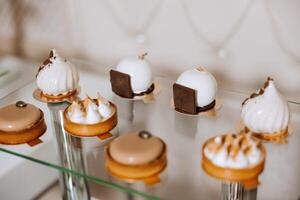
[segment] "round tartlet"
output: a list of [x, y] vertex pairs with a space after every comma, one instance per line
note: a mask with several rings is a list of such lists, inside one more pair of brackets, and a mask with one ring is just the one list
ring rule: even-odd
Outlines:
[[114, 140], [110, 143], [106, 149], [106, 167], [110, 175], [127, 182], [142, 181], [146, 184], [154, 184], [160, 181], [159, 175], [163, 172], [167, 165], [166, 149], [166, 145], [160, 138], [153, 136], [149, 133], [145, 131], [142, 131], [138, 133], [132, 133], [123, 135]]
[[[263, 172], [265, 163], [266, 151], [264, 147], [260, 142], [257, 147], [259, 148], [261, 154], [261, 158], [257, 164], [242, 168], [236, 168], [222, 167], [215, 164], [207, 157], [205, 153], [205, 149], [208, 143], [212, 142], [216, 137], [214, 137], [209, 139], [203, 144], [202, 149], [202, 167], [205, 172], [211, 176], [222, 181], [227, 182], [241, 182], [244, 186], [246, 188], [253, 188], [257, 187], [259, 183], [258, 178], [259, 175]], [[221, 137], [225, 137], [225, 135], [221, 135]]]
[[[98, 123], [92, 124], [85, 124], [72, 122], [69, 118], [67, 114], [68, 110], [69, 107], [66, 108], [63, 114], [64, 122], [64, 127], [66, 131], [72, 135], [76, 136], [87, 137], [99, 136], [100, 135], [105, 134], [112, 130], [117, 125], [118, 121], [117, 113], [117, 109], [116, 105], [111, 102], [109, 102], [110, 106], [112, 109], [112, 114], [107, 118], [103, 120]], [[96, 101], [95, 98], [94, 101]]]
[[44, 119], [44, 115], [42, 111], [38, 108], [30, 104], [28, 104], [22, 101], [19, 101], [15, 104], [13, 104], [0, 108], [0, 144], [7, 144], [11, 145], [18, 144], [29, 143], [37, 139], [46, 132], [46, 125]]

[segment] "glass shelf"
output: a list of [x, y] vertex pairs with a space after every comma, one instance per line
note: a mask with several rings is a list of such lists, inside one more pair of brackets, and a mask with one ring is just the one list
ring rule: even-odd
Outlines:
[[[100, 199], [128, 199], [127, 193], [148, 199], [221, 199], [221, 182], [205, 174], [200, 165], [201, 157], [201, 146], [205, 140], [215, 135], [235, 130], [240, 116], [241, 103], [248, 95], [220, 89], [217, 96], [221, 99], [222, 107], [217, 118], [197, 117], [185, 116], [174, 111], [170, 104], [172, 93], [172, 86], [173, 80], [163, 77], [158, 77], [157, 80], [160, 84], [162, 89], [155, 102], [148, 104], [141, 102], [123, 100], [112, 93], [107, 73], [94, 73], [82, 71], [80, 83], [83, 95], [96, 96], [97, 91], [118, 105], [119, 123], [114, 133], [123, 134], [138, 130], [146, 130], [163, 139], [167, 144], [168, 167], [164, 173], [164, 177], [161, 183], [154, 188], [141, 187], [140, 185], [126, 185], [113, 180], [105, 171], [104, 148], [108, 141], [101, 141], [97, 138], [81, 138], [82, 144], [79, 148], [82, 150], [87, 173], [81, 173], [59, 165], [53, 157], [55, 153], [55, 142], [48, 107], [32, 98], [32, 93], [36, 86], [34, 82], [29, 84], [0, 100], [0, 106], [22, 100], [40, 107], [44, 111], [48, 128], [47, 132], [41, 137], [43, 143], [33, 147], [26, 145], [9, 146], [5, 145], [0, 145], [0, 151], [32, 161], [50, 168], [85, 178], [92, 186], [92, 196], [97, 193]], [[299, 157], [300, 149], [300, 137], [298, 133], [300, 128], [300, 106], [293, 102], [289, 103], [292, 116], [293, 133], [288, 139], [287, 145], [266, 144], [268, 154], [265, 169], [260, 178], [261, 183], [258, 189], [258, 199], [297, 199], [300, 195], [299, 189], [300, 185], [300, 161]], [[34, 151], [39, 151], [43, 146], [53, 144], [46, 155], [40, 156], [34, 156]]]

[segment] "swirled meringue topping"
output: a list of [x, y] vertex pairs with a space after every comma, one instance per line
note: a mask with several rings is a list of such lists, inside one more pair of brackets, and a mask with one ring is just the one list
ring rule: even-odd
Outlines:
[[73, 101], [73, 102], [69, 108], [68, 113], [69, 118], [72, 122], [79, 123], [85, 123], [85, 116], [84, 116], [85, 114], [83, 110], [82, 109], [81, 105], [77, 102]]
[[95, 102], [87, 96], [83, 102], [84, 108], [86, 112], [85, 119], [85, 124], [95, 124], [100, 122], [101, 120], [101, 116], [98, 111], [97, 108], [97, 106]]
[[107, 118], [112, 114], [112, 110], [110, 104], [108, 100], [104, 98], [98, 93], [97, 104], [98, 102], [98, 111], [102, 117]]
[[67, 111], [68, 116], [70, 120], [71, 121], [75, 123], [86, 124], [95, 124], [105, 120], [112, 116], [113, 112], [111, 105], [108, 100], [107, 100], [103, 97], [99, 95], [96, 101], [92, 99], [88, 96], [82, 101], [78, 103], [77, 102], [73, 102], [69, 107]]
[[60, 57], [57, 53], [55, 49], [51, 50], [51, 51], [48, 59], [44, 61], [42, 66], [40, 67], [36, 77], [37, 87], [44, 93], [52, 96], [56, 96], [68, 93], [74, 91], [78, 87], [79, 77], [78, 73], [74, 65], [68, 61]]
[[262, 152], [258, 147], [259, 143], [253, 140], [250, 134], [242, 134], [238, 135], [232, 134], [228, 134], [226, 135], [218, 136], [208, 142], [204, 149], [204, 154], [211, 162], [217, 166], [225, 168], [240, 169], [246, 168], [254, 166], [260, 162], [262, 158]]
[[287, 102], [284, 98], [278, 91], [276, 87], [272, 78], [268, 78], [263, 88], [261, 88], [258, 92], [253, 94], [243, 102], [242, 107], [241, 116], [243, 121], [246, 126], [250, 131], [258, 133], [267, 133], [271, 134], [280, 132], [287, 129], [290, 115]]

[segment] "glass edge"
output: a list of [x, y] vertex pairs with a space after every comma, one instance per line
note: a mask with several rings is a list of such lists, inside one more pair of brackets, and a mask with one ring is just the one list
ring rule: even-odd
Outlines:
[[95, 182], [97, 184], [116, 190], [130, 194], [140, 196], [146, 199], [153, 200], [160, 200], [161, 198], [156, 196], [145, 193], [134, 189], [128, 188], [124, 186], [101, 179], [81, 173], [62, 167], [61, 166], [46, 162], [32, 157], [23, 155], [19, 153], [9, 150], [0, 147], [0, 151], [31, 161], [35, 163], [43, 165], [50, 168], [55, 169], [59, 171], [64, 173], [68, 173], [85, 179], [89, 181]]

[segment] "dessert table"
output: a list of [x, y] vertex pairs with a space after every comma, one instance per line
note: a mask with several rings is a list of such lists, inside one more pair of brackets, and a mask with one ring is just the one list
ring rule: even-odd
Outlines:
[[[162, 177], [162, 181], [155, 186], [147, 187], [141, 183], [133, 184], [123, 183], [109, 176], [105, 169], [104, 148], [111, 139], [101, 141], [98, 137], [84, 138], [73, 138], [69, 136], [71, 140], [80, 141], [80, 145], [73, 146], [70, 154], [80, 153], [80, 160], [84, 168], [67, 167], [59, 162], [53, 160], [52, 154], [54, 151], [58, 155], [56, 138], [58, 133], [52, 120], [56, 117], [51, 117], [48, 106], [36, 100], [31, 96], [37, 84], [32, 82], [0, 99], [0, 107], [21, 100], [35, 105], [44, 111], [48, 130], [41, 138], [42, 143], [32, 147], [26, 144], [13, 146], [5, 145], [0, 145], [0, 158], [8, 155], [28, 160], [33, 163], [75, 177], [88, 187], [88, 196], [99, 199], [221, 199], [221, 182], [205, 174], [201, 167], [201, 146], [210, 137], [231, 131], [237, 130], [237, 125], [240, 119], [241, 103], [249, 94], [223, 89], [218, 90], [218, 97], [221, 101], [222, 105], [216, 118], [210, 118], [203, 116], [187, 116], [175, 111], [171, 105], [173, 79], [169, 77], [162, 77], [156, 74], [156, 81], [160, 83], [161, 91], [154, 102], [146, 104], [140, 101], [125, 100], [115, 96], [111, 90], [108, 72], [110, 68], [102, 68], [98, 71], [94, 70], [96, 64], [77, 60], [73, 63], [80, 68], [80, 76], [81, 98], [88, 94], [95, 97], [98, 91], [118, 106], [118, 126], [112, 131], [117, 135], [125, 134], [134, 131], [145, 130], [163, 139], [167, 145], [167, 153], [168, 165]], [[300, 149], [300, 134], [300, 103], [294, 102], [288, 102], [292, 115], [291, 125], [293, 130], [286, 144], [274, 144], [266, 143], [267, 155], [265, 169], [261, 176], [256, 199], [298, 199], [300, 195], [299, 189], [300, 185], [300, 161], [299, 157]], [[35, 156], [29, 152], [49, 144], [53, 146], [48, 158], [47, 151], [43, 157]], [[13, 194], [5, 194], [5, 199], [12, 199]]]

